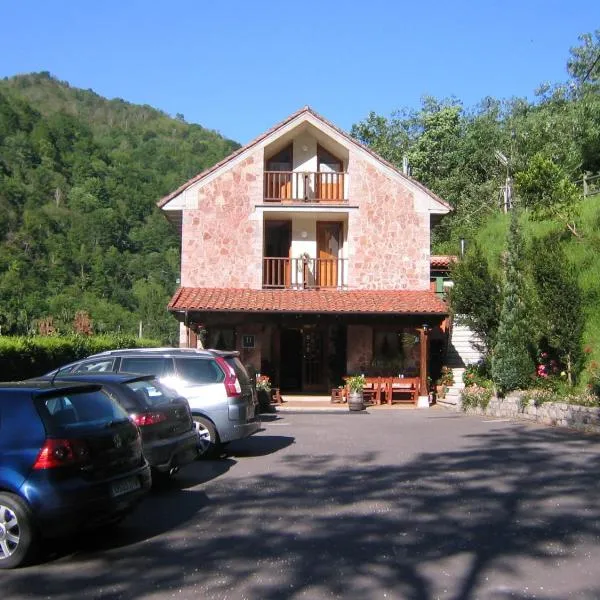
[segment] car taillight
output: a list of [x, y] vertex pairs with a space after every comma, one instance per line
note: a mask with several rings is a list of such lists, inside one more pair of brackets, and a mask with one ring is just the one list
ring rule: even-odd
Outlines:
[[224, 381], [226, 392], [227, 397], [233, 397], [239, 395], [241, 392], [241, 386], [238, 379], [236, 374], [232, 367], [221, 357], [217, 357], [216, 360], [219, 365], [222, 369], [225, 374], [225, 379]]
[[147, 412], [145, 413], [136, 413], [131, 415], [131, 420], [139, 427], [157, 424], [168, 419], [165, 414], [158, 412]]
[[79, 440], [59, 439], [47, 439], [38, 456], [33, 466], [34, 470], [40, 470], [66, 466], [80, 465], [89, 462], [89, 452], [85, 443]]

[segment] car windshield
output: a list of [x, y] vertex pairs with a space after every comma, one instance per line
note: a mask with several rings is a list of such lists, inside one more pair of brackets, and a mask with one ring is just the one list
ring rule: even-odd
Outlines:
[[42, 410], [51, 425], [64, 429], [70, 429], [95, 425], [109, 424], [119, 421], [127, 420], [128, 416], [124, 409], [106, 393], [101, 390], [87, 392], [71, 392], [43, 398], [42, 403]]
[[160, 404], [171, 402], [179, 397], [178, 394], [166, 386], [154, 380], [140, 380], [126, 383], [126, 386], [136, 393], [136, 394], [144, 403], [148, 407], [154, 406]]

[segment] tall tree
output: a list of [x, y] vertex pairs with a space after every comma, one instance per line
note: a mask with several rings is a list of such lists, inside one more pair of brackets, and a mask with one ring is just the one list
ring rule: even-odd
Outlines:
[[534, 240], [531, 254], [532, 270], [541, 311], [539, 318], [544, 327], [544, 332], [552, 348], [565, 365], [569, 383], [572, 384], [579, 369], [582, 356], [581, 348], [584, 325], [583, 299], [574, 267], [568, 260], [556, 236], [548, 234], [545, 238]]
[[451, 273], [453, 286], [450, 290], [449, 299], [452, 312], [457, 320], [462, 322], [472, 330], [482, 342], [482, 351], [488, 354], [494, 346], [498, 328], [501, 303], [501, 293], [499, 283], [490, 270], [486, 259], [477, 243], [472, 242], [464, 258], [455, 265]]
[[528, 307], [526, 286], [524, 277], [525, 257], [524, 243], [519, 226], [517, 211], [513, 210], [508, 234], [505, 267], [505, 276], [502, 305], [496, 341], [491, 359], [492, 377], [498, 391], [502, 394], [512, 390], [526, 388], [535, 369], [530, 350], [530, 334], [528, 322]]

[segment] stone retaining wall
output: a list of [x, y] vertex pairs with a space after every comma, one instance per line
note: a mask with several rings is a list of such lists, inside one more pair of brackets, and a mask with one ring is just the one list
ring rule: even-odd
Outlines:
[[[466, 413], [537, 422], [546, 425], [567, 427], [593, 433], [600, 433], [600, 407], [588, 407], [563, 403], [544, 403], [537, 407], [530, 401], [529, 405], [522, 409], [520, 403], [520, 394], [515, 393], [503, 398], [492, 398], [486, 410], [479, 407], [472, 409], [467, 409]], [[460, 399], [455, 410], [462, 410]]]

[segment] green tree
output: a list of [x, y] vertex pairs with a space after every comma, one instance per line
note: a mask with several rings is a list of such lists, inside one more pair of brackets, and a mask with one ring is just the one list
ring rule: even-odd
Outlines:
[[596, 82], [600, 81], [600, 29], [596, 29], [594, 33], [587, 33], [579, 36], [580, 45], [570, 49], [571, 56], [567, 64], [567, 68], [569, 73], [578, 84], [582, 84], [586, 82]]
[[502, 394], [512, 390], [526, 388], [534, 371], [534, 365], [530, 350], [530, 329], [528, 319], [527, 291], [524, 277], [525, 263], [524, 244], [518, 222], [517, 211], [512, 211], [508, 236], [505, 267], [505, 279], [503, 289], [503, 299], [496, 340], [491, 359], [492, 378], [498, 390]]
[[501, 299], [500, 285], [489, 269], [487, 261], [480, 248], [476, 242], [472, 242], [464, 258], [455, 264], [451, 273], [453, 285], [450, 289], [449, 298], [451, 310], [456, 319], [466, 325], [476, 334], [483, 344], [481, 350], [487, 354], [494, 346], [498, 328]]
[[560, 222], [574, 235], [579, 237], [575, 220], [576, 216], [576, 203], [581, 198], [581, 194], [577, 188], [558, 165], [541, 153], [536, 153], [530, 160], [526, 170], [516, 174], [515, 178], [516, 190], [521, 203], [525, 207], [531, 209], [532, 216], [539, 220], [552, 219]]
[[568, 380], [571, 385], [581, 366], [582, 352], [582, 340], [584, 325], [583, 299], [574, 267], [568, 260], [556, 236], [550, 234], [544, 238], [534, 240], [531, 253], [533, 277], [541, 310], [539, 320], [544, 327], [544, 332], [551, 346], [566, 367]]

